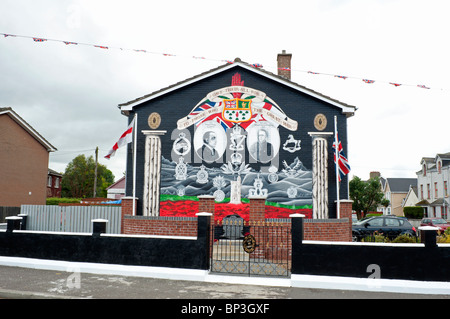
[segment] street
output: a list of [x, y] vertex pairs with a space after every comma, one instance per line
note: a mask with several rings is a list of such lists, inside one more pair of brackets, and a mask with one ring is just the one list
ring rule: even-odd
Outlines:
[[112, 275], [105, 275], [82, 273], [57, 271], [5, 266], [0, 266], [0, 298], [9, 299], [183, 299], [196, 300], [205, 299], [231, 299], [235, 300], [254, 299], [450, 299], [450, 295], [409, 294], [378, 292], [314, 289], [286, 287], [277, 287], [250, 285], [174, 280]]

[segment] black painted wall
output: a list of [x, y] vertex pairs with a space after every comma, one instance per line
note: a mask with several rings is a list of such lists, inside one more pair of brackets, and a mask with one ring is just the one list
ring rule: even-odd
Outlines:
[[[165, 267], [209, 270], [210, 234], [211, 218], [207, 216], [198, 216], [198, 240], [162, 239], [131, 237], [101, 236], [95, 233], [91, 235], [39, 233], [11, 230], [19, 227], [9, 227], [7, 231], [0, 232], [0, 256], [18, 257], [83, 262]], [[436, 245], [436, 232], [425, 234], [426, 240], [424, 245], [403, 245], [399, 244], [389, 245], [341, 243], [328, 244], [303, 242], [303, 218], [292, 218], [292, 274], [334, 276], [364, 278], [375, 276], [380, 279], [394, 279], [428, 281], [450, 281], [450, 247]]]
[[[153, 112], [158, 112], [161, 116], [161, 124], [158, 130], [168, 130], [162, 138], [162, 154], [166, 159], [171, 159], [172, 146], [175, 138], [172, 137], [172, 131], [176, 129], [178, 120], [188, 115], [192, 108], [204, 98], [208, 93], [231, 85], [231, 80], [234, 74], [240, 73], [245, 86], [262, 91], [280, 106], [287, 116], [298, 122], [298, 130], [294, 133], [280, 126], [279, 131], [282, 144], [290, 134], [294, 134], [295, 138], [300, 139], [302, 150], [293, 154], [280, 150], [280, 165], [284, 159], [289, 165], [298, 156], [306, 168], [312, 171], [312, 139], [308, 132], [318, 132], [314, 125], [314, 117], [320, 113], [325, 114], [327, 118], [327, 126], [322, 132], [334, 132], [334, 118], [336, 114], [338, 121], [338, 132], [343, 145], [345, 154], [349, 157], [349, 151], [347, 145], [347, 118], [340, 108], [279, 83], [259, 74], [238, 66], [168, 93], [136, 106], [134, 110], [138, 113], [137, 166], [136, 195], [139, 199], [137, 210], [138, 215], [142, 215], [144, 163], [145, 145], [144, 147], [145, 137], [140, 131], [145, 130], [150, 130], [148, 123], [148, 117]], [[328, 165], [329, 169], [329, 209], [331, 218], [335, 217], [336, 179], [332, 150], [333, 136], [328, 139], [329, 153]], [[128, 146], [126, 196], [132, 196], [132, 174], [133, 170], [132, 163], [132, 145], [131, 142]], [[347, 186], [341, 186], [341, 198], [348, 199]], [[347, 185], [348, 181], [346, 176], [341, 185]], [[195, 129], [191, 125], [190, 130], [192, 137]], [[129, 121], [135, 113], [130, 112]], [[251, 165], [257, 169], [256, 163]], [[215, 164], [219, 167], [223, 164]]]
[[374, 275], [375, 267], [379, 270], [380, 279], [396, 279], [426, 281], [450, 281], [450, 247], [436, 247], [432, 248], [418, 247], [393, 246], [385, 245], [381, 246], [373, 245], [326, 245], [305, 243], [296, 247], [292, 263], [292, 273], [310, 275], [340, 276], [347, 277], [367, 278]]
[[9, 232], [0, 232], [0, 255], [4, 256], [83, 262], [114, 264], [149, 266], [194, 269], [209, 269], [209, 237], [210, 217], [198, 217], [198, 233], [197, 240], [127, 237], [107, 236], [95, 234], [91, 235], [36, 233], [19, 232], [15, 231]]

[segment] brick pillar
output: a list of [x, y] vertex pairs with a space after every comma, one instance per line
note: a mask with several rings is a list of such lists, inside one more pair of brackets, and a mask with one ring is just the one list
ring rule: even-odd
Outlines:
[[[352, 207], [353, 201], [351, 200], [341, 200], [339, 201], [340, 205], [340, 218], [348, 218], [349, 232], [349, 240], [351, 240], [352, 228]], [[337, 200], [336, 202], [336, 208], [337, 206]], [[336, 211], [336, 215], [337, 217], [337, 213]]]
[[199, 203], [198, 212], [201, 213], [211, 213], [212, 215], [212, 219], [214, 222], [215, 204], [215, 197], [210, 195], [200, 195], [199, 197], [198, 195]]
[[121, 234], [125, 233], [124, 232], [124, 225], [125, 221], [124, 216], [127, 215], [134, 215], [133, 212], [133, 200], [135, 200], [135, 205], [137, 208], [137, 204], [138, 198], [128, 197], [122, 197], [121, 208]]
[[254, 222], [264, 222], [265, 220], [265, 205], [266, 197], [256, 196], [254, 197], [249, 197], [250, 203], [250, 208], [249, 221], [253, 223]]
[[265, 218], [265, 206], [266, 196], [249, 196], [250, 204], [249, 223], [250, 229], [250, 233], [255, 236], [257, 246], [255, 250], [252, 254], [252, 258], [265, 258], [265, 249], [266, 245], [264, 233], [262, 230], [264, 226]]

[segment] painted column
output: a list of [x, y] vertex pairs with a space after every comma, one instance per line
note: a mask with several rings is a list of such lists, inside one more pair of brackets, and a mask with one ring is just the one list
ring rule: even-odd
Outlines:
[[309, 135], [312, 136], [313, 150], [313, 192], [312, 196], [313, 200], [313, 219], [326, 219], [329, 217], [328, 210], [328, 146], [327, 137], [331, 136], [334, 133], [322, 132], [310, 132]]
[[160, 191], [160, 183], [161, 161], [161, 142], [160, 135], [164, 135], [167, 131], [148, 131], [146, 130], [141, 132], [146, 136], [145, 145], [145, 161], [144, 170], [143, 215], [146, 216], [159, 216]]

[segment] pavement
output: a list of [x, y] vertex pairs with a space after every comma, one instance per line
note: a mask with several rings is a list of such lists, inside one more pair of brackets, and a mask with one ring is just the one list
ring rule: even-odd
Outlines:
[[[417, 289], [404, 280], [398, 286], [402, 286], [404, 291], [389, 292], [374, 281], [360, 285], [365, 289], [339, 289], [349, 287], [348, 281], [339, 286], [321, 278], [300, 277], [282, 278], [271, 278], [217, 275], [200, 270], [190, 270], [150, 267], [77, 263], [9, 257], [0, 257], [0, 298], [5, 299], [138, 299], [179, 300], [179, 308], [193, 300], [286, 300], [309, 299], [444, 299], [450, 299], [450, 283], [440, 283], [435, 290]], [[434, 283], [423, 283], [426, 288]]]

